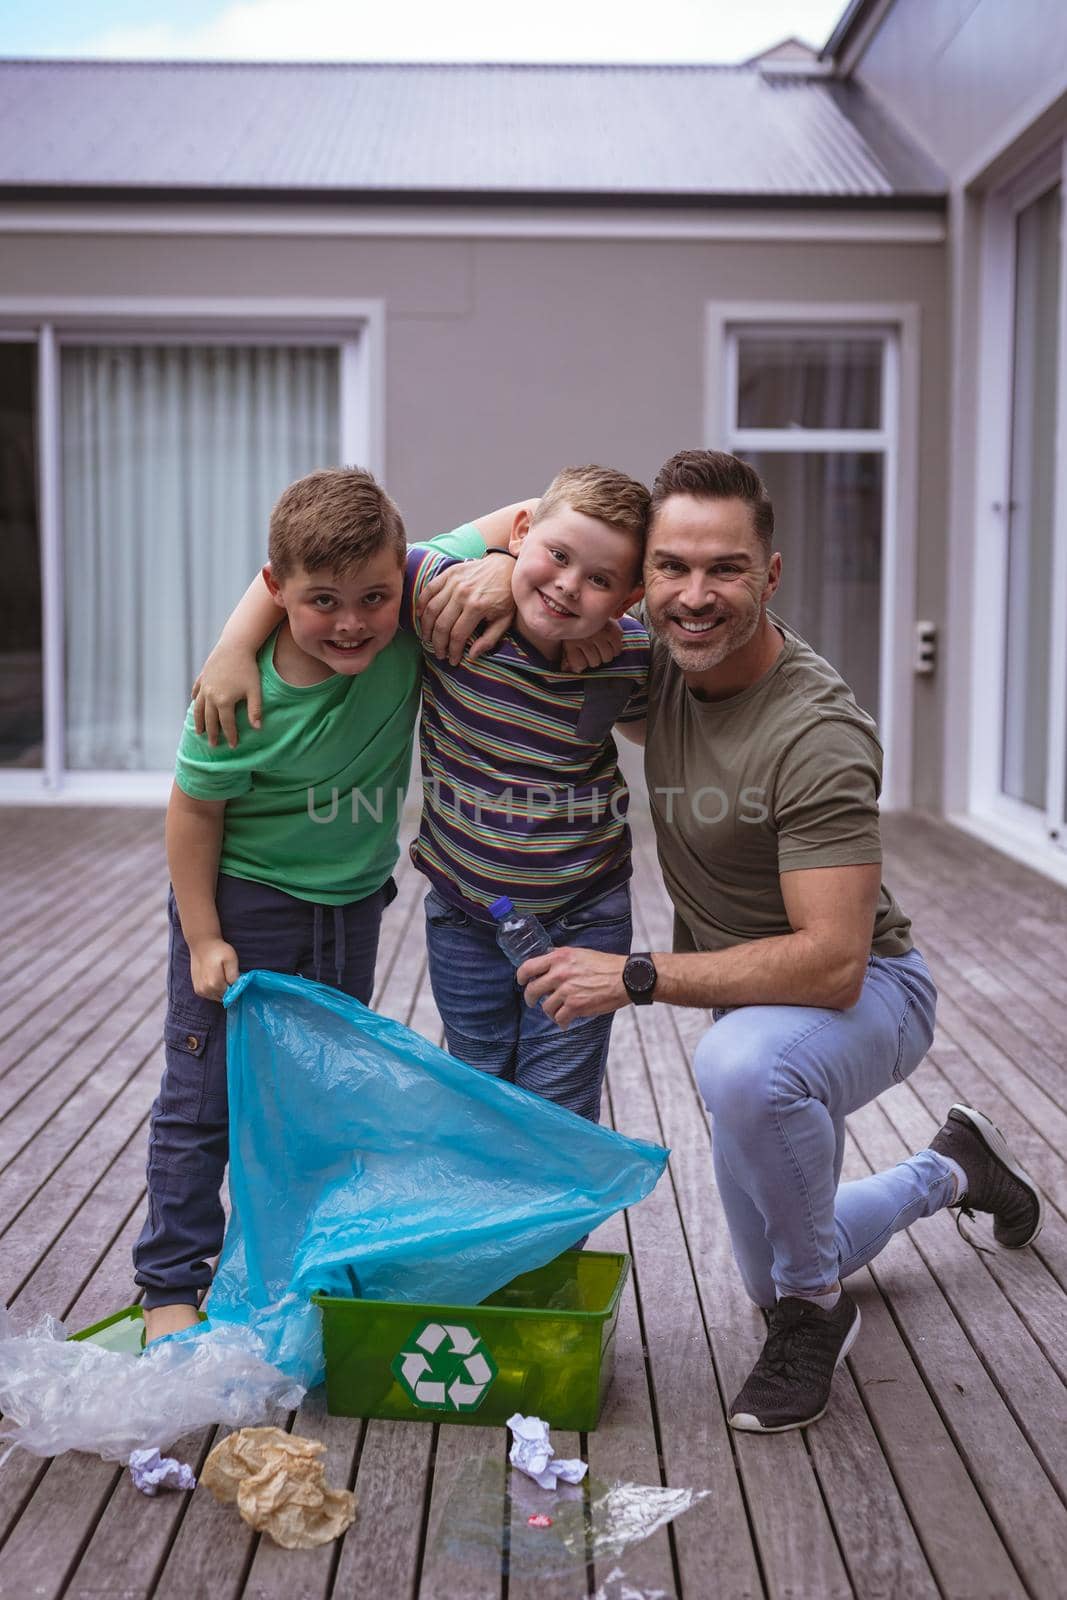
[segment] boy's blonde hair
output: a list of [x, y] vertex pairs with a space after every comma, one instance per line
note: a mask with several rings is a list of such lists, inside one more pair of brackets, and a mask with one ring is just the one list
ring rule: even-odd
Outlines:
[[278, 580], [289, 578], [298, 567], [308, 571], [329, 570], [340, 576], [381, 551], [391, 551], [402, 565], [407, 549], [403, 520], [396, 505], [365, 468], [332, 468], [315, 471], [288, 485], [275, 504], [269, 522], [269, 557], [273, 576]]
[[564, 505], [600, 521], [615, 529], [634, 535], [642, 557], [650, 512], [650, 493], [644, 484], [620, 471], [593, 465], [563, 469], [550, 483], [531, 519], [531, 525], [536, 525]]

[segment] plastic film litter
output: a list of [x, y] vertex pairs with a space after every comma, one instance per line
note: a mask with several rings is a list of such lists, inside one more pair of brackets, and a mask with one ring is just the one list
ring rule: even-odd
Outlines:
[[143, 1354], [122, 1353], [90, 1342], [68, 1342], [65, 1327], [50, 1316], [23, 1332], [16, 1332], [10, 1314], [0, 1308], [0, 1436], [37, 1456], [51, 1456], [72, 1449], [98, 1454], [106, 1460], [126, 1462], [134, 1449], [164, 1449], [182, 1435], [213, 1422], [238, 1427], [265, 1421], [277, 1412], [296, 1408], [305, 1391], [264, 1359], [263, 1345], [251, 1329], [201, 1327], [151, 1344]]
[[625, 1568], [614, 1565], [626, 1552], [707, 1497], [708, 1491], [589, 1479], [581, 1485], [560, 1484], [555, 1491], [544, 1490], [518, 1472], [507, 1474], [500, 1460], [481, 1458], [465, 1469], [448, 1500], [435, 1542], [449, 1559], [476, 1568], [499, 1569], [503, 1541], [507, 1544], [506, 1570], [536, 1582], [572, 1573], [583, 1582], [590, 1562], [607, 1569], [599, 1580], [607, 1597], [625, 1595]]

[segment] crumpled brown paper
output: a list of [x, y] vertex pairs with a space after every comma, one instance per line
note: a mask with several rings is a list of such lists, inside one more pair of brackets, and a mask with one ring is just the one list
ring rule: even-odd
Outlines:
[[350, 1490], [329, 1490], [324, 1481], [326, 1448], [321, 1442], [288, 1433], [274, 1426], [241, 1429], [222, 1440], [211, 1450], [199, 1479], [210, 1489], [221, 1503], [235, 1503], [243, 1520], [258, 1531], [269, 1533], [276, 1543], [288, 1549], [305, 1549], [324, 1544], [340, 1536], [355, 1519], [356, 1497]]

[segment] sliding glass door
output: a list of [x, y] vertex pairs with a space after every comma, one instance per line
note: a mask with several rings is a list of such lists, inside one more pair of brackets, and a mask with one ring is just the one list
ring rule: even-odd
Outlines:
[[351, 462], [380, 469], [380, 307], [353, 300], [342, 322], [306, 303], [241, 301], [245, 314], [193, 300], [138, 307], [136, 322], [109, 308], [95, 321], [67, 310], [23, 328], [0, 326], [0, 541], [5, 579], [0, 588], [0, 799], [156, 799], [164, 796], [192, 681], [228, 613], [266, 558], [270, 509], [287, 483], [319, 467]]
[[974, 719], [976, 770], [974, 809], [979, 816], [1012, 829], [1035, 846], [1067, 848], [1067, 460], [1063, 459], [1067, 434], [1067, 340], [1064, 326], [1067, 268], [1062, 236], [1064, 217], [1061, 152], [1054, 152], [990, 204], [988, 362], [989, 412], [1002, 432], [1000, 448], [992, 425], [986, 447], [994, 463], [987, 475], [992, 514], [981, 555], [985, 602], [976, 614], [976, 679], [985, 672], [994, 703], [978, 705]]
[[276, 496], [291, 479], [340, 460], [338, 348], [297, 344], [64, 343], [60, 353], [60, 437], [65, 629], [65, 763], [70, 770], [157, 771], [170, 767], [191, 681], [231, 607], [265, 558], [269, 513]]
[[0, 338], [0, 561], [3, 577], [0, 587], [0, 768], [41, 769], [43, 757], [43, 685], [41, 564], [37, 498], [36, 345], [32, 341]]

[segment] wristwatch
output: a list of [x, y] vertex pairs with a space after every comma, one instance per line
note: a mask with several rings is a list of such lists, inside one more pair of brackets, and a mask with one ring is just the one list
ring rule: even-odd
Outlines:
[[648, 953], [633, 954], [627, 959], [623, 971], [623, 983], [631, 1001], [636, 1005], [650, 1005], [653, 1001], [658, 975], [656, 967]]

